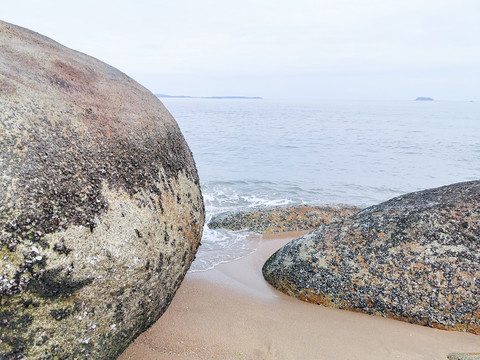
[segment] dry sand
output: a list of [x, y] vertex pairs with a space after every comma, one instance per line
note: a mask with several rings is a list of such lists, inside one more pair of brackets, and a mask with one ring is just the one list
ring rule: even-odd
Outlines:
[[291, 239], [297, 237], [299, 233], [263, 236], [256, 252], [240, 260], [220, 265], [212, 270], [187, 274], [168, 310], [151, 328], [137, 338], [121, 355], [120, 360], [177, 359], [333, 359], [371, 360], [402, 359], [444, 359], [450, 352], [480, 352], [480, 336], [464, 333], [444, 331], [375, 316], [324, 307], [303, 302], [278, 292], [263, 280], [261, 271], [264, 261], [275, 251]]

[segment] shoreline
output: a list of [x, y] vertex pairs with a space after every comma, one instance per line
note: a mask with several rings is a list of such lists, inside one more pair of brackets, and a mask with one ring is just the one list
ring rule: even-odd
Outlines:
[[188, 273], [168, 309], [156, 323], [133, 342], [118, 359], [123, 360], [156, 359], [305, 359], [367, 359], [371, 360], [390, 359], [412, 360], [423, 359], [447, 359], [447, 354], [455, 352], [480, 352], [480, 336], [467, 333], [440, 330], [386, 318], [310, 304], [288, 296], [274, 289], [263, 278], [261, 269], [265, 260], [279, 248], [307, 231], [265, 235], [261, 236], [257, 250], [238, 260], [221, 264], [210, 270]]

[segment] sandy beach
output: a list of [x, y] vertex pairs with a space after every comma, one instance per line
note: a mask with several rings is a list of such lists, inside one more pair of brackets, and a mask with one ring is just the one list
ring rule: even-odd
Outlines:
[[449, 332], [370, 315], [328, 308], [303, 302], [280, 293], [263, 280], [261, 271], [264, 261], [274, 252], [290, 240], [303, 233], [284, 233], [262, 237], [255, 252], [239, 260], [219, 265], [211, 270], [187, 274], [170, 306], [162, 317], [148, 330], [137, 338], [120, 357], [121, 360], [160, 359], [337, 359], [388, 359], [417, 360], [445, 359], [450, 352], [480, 352], [480, 337], [469, 333]]

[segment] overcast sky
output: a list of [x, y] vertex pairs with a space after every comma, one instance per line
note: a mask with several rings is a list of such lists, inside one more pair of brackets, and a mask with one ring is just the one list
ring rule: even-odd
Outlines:
[[234, 1], [222, 0], [156, 0], [116, 1], [12, 0], [1, 2], [0, 19], [37, 31], [67, 46], [101, 59], [131, 76], [155, 93], [208, 96], [213, 95], [245, 95], [272, 98], [302, 97], [322, 99], [411, 99], [421, 95], [447, 100], [480, 100], [480, 0], [251, 0]]

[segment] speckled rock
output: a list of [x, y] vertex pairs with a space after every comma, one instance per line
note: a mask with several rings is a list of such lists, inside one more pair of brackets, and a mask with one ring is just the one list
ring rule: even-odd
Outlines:
[[466, 331], [480, 335], [480, 181], [472, 181], [404, 195], [364, 210], [342, 222], [322, 226], [310, 233], [289, 243], [272, 256], [264, 265], [263, 272], [265, 279], [279, 290], [308, 302], [384, 316], [443, 329]]
[[450, 353], [452, 354], [448, 354], [447, 359], [450, 360], [480, 360], [480, 353]]
[[204, 212], [197, 173], [191, 153], [174, 119], [154, 95], [121, 72], [91, 57], [69, 49], [47, 38], [23, 28], [0, 21], [0, 359], [113, 359], [140, 333], [156, 321], [169, 304], [195, 255], [203, 228]]
[[303, 205], [295, 206], [267, 207], [239, 212], [227, 213], [214, 216], [208, 224], [210, 229], [223, 228], [234, 230], [241, 230], [245, 229], [253, 232], [266, 234], [271, 233], [291, 231], [308, 230], [316, 228], [321, 225], [332, 222], [339, 221], [351, 216], [362, 209], [353, 206], [339, 205], [309, 206]]

